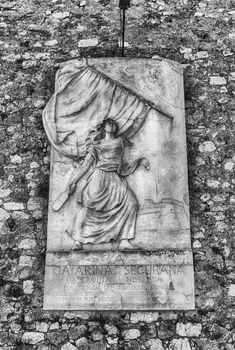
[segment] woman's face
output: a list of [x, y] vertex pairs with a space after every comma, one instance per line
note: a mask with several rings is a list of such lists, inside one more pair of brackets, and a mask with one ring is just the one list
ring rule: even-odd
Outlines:
[[115, 133], [116, 129], [116, 125], [115, 122], [110, 120], [111, 121], [107, 121], [105, 124], [104, 128], [105, 132], [110, 133]]

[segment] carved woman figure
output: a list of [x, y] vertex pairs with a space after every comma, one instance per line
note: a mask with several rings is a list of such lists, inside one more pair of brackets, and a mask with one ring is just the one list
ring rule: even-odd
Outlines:
[[123, 159], [124, 147], [132, 144], [128, 141], [118, 136], [118, 125], [113, 119], [105, 119], [101, 125], [97, 128], [97, 134], [87, 152], [87, 154], [82, 164], [72, 175], [69, 181], [68, 188], [70, 195], [74, 192], [79, 181], [84, 175], [88, 173], [88, 177], [85, 185], [82, 189], [77, 200], [83, 206], [83, 214], [79, 226], [79, 235], [75, 218], [66, 230], [72, 237], [76, 237], [76, 249], [81, 248], [82, 244], [98, 244], [113, 241], [120, 241], [119, 249], [133, 249], [131, 242], [135, 235], [135, 226], [138, 207], [138, 202], [135, 195], [129, 187], [125, 177], [134, 172], [138, 166], [143, 165], [149, 171], [150, 167], [149, 161], [145, 158], [141, 158], [129, 163], [124, 163]]

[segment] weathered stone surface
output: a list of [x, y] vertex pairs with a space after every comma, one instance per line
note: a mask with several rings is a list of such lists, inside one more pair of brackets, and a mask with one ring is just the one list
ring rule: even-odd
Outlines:
[[88, 47], [97, 46], [98, 44], [98, 39], [96, 38], [91, 38], [89, 39], [83, 39], [78, 42], [78, 47]]
[[5, 210], [1, 208], [0, 209], [0, 221], [2, 221], [6, 220], [10, 217], [9, 213]]
[[88, 320], [90, 317], [91, 316], [89, 312], [86, 312], [79, 311], [75, 312], [65, 312], [64, 317], [67, 319], [71, 320], [79, 318], [86, 320]]
[[112, 336], [116, 336], [117, 335], [119, 331], [118, 331], [117, 327], [114, 327], [116, 326], [106, 324], [105, 327], [106, 332], [107, 330], [108, 335]]
[[[114, 309], [149, 310], [185, 308], [194, 308], [191, 245], [190, 238], [186, 155], [184, 121], [182, 66], [167, 60], [134, 60], [113, 58], [107, 59], [74, 60], [62, 65], [57, 77], [58, 82], [61, 74], [68, 80], [63, 91], [57, 97], [57, 90], [44, 111], [43, 117], [45, 129], [53, 146], [52, 156], [51, 191], [50, 198], [47, 248], [50, 267], [46, 269], [45, 308], [71, 310]], [[134, 167], [129, 174], [128, 166], [125, 175], [120, 169], [120, 175], [128, 179], [123, 188], [115, 169], [108, 174], [114, 176], [110, 185], [116, 186], [114, 190], [107, 191], [105, 210], [93, 211], [89, 220], [93, 221], [92, 228], [100, 233], [91, 235], [85, 212], [86, 204], [78, 205], [68, 186], [72, 185], [76, 195], [80, 197], [79, 191], [89, 191], [91, 204], [94, 196], [89, 190], [100, 192], [102, 182], [99, 176], [110, 176], [104, 172], [100, 173], [95, 169], [100, 163], [102, 167], [110, 166], [97, 158], [98, 165], [94, 168], [94, 176], [98, 176], [94, 185], [92, 176], [87, 179], [87, 174], [94, 166], [92, 159], [88, 161], [89, 153], [84, 155], [89, 168], [83, 171], [83, 165], [75, 167], [69, 156], [77, 154], [79, 158], [90, 136], [85, 136], [90, 128], [96, 133], [97, 126], [104, 121], [104, 115], [111, 118], [113, 127], [122, 129], [122, 134], [131, 130], [132, 150], [126, 150], [125, 162], [130, 160]], [[91, 78], [96, 80], [96, 94], [100, 99], [93, 99], [91, 106], [97, 110], [90, 120], [85, 121], [79, 111], [83, 110], [72, 104], [76, 117], [73, 121], [79, 125], [70, 126], [70, 118], [66, 119], [68, 102], [73, 100], [75, 91], [81, 96], [80, 101], [86, 115], [87, 95], [95, 93], [88, 88], [85, 92], [78, 83], [87, 84]], [[121, 136], [113, 136], [109, 141], [109, 150], [113, 142], [115, 152], [107, 158], [111, 163], [111, 157], [119, 157], [112, 160], [115, 164], [122, 161], [124, 146]], [[71, 130], [71, 145], [68, 150], [65, 144], [58, 143], [56, 135], [60, 133], [60, 113], [62, 116], [61, 125]], [[71, 273], [83, 278], [84, 285], [69, 277], [69, 281], [59, 276], [64, 267], [59, 264], [63, 259], [68, 271], [72, 268]], [[128, 250], [140, 250], [139, 260], [143, 262], [140, 266], [135, 256], [136, 272], [132, 266], [133, 255], [128, 255]], [[73, 70], [78, 76], [78, 80], [71, 91], [66, 89], [70, 84], [71, 77], [65, 74]], [[71, 252], [68, 263], [62, 255], [58, 265], [57, 254], [63, 251]], [[106, 208], [113, 207], [116, 200], [115, 208], [122, 207], [107, 218]], [[127, 251], [122, 257], [114, 253], [108, 256], [101, 251]], [[107, 143], [105, 136], [108, 132], [105, 128], [99, 143], [103, 153], [102, 145]], [[152, 263], [156, 262], [161, 261], [154, 271], [146, 272]], [[160, 254], [160, 249], [171, 249], [166, 259]], [[125, 107], [125, 117], [120, 117], [114, 122], [125, 104], [130, 107]], [[151, 263], [151, 256], [144, 255], [144, 251], [155, 251], [155, 256]], [[85, 251], [97, 252], [86, 259]], [[81, 267], [86, 264], [86, 273], [81, 275]], [[58, 109], [51, 109], [51, 103], [60, 105]], [[117, 195], [123, 196], [127, 196], [125, 201], [118, 199]], [[112, 90], [115, 85], [118, 92], [118, 98]], [[118, 143], [123, 150], [119, 155], [117, 147]], [[29, 210], [33, 208], [29, 199], [27, 206]], [[143, 118], [142, 124], [132, 122]], [[144, 156], [148, 158], [136, 158], [135, 154]], [[80, 139], [80, 146], [72, 140]], [[95, 143], [91, 141], [91, 147], [99, 147]], [[170, 138], [169, 129], [174, 119]], [[113, 197], [109, 199], [108, 192], [113, 193]], [[102, 215], [104, 219], [101, 229], [98, 225], [102, 224]], [[102, 102], [101, 109], [96, 108]], [[98, 214], [100, 221], [95, 221]], [[88, 273], [93, 276], [92, 282]], [[128, 222], [134, 220], [134, 225]], [[177, 252], [182, 249], [182, 255]], [[79, 192], [75, 191], [76, 184]], [[183, 277], [185, 283], [180, 282]], [[139, 163], [142, 167], [136, 168]], [[120, 260], [117, 264], [115, 259]]]
[[25, 239], [21, 241], [18, 247], [20, 248], [18, 249], [30, 250], [34, 249], [36, 245], [36, 241], [33, 239], [28, 239], [30, 238], [26, 239]]
[[226, 79], [223, 77], [217, 76], [214, 76], [210, 77], [210, 85], [225, 85], [226, 83]]
[[[116, 327], [120, 334], [124, 327], [130, 327], [130, 312], [76, 312], [42, 312], [43, 269], [46, 239], [45, 231], [47, 208], [49, 169], [49, 148], [42, 128], [40, 107], [35, 106], [34, 101], [41, 100], [48, 101], [53, 91], [55, 70], [60, 62], [82, 56], [97, 57], [120, 56], [118, 41], [120, 24], [117, 0], [57, 1], [3, 0], [1, 4], [1, 62], [0, 115], [1, 119], [0, 132], [1, 147], [0, 154], [0, 187], [12, 189], [7, 201], [23, 202], [18, 191], [30, 192], [32, 180], [36, 196], [44, 199], [43, 216], [35, 220], [25, 206], [24, 211], [5, 212], [4, 216], [15, 218], [16, 225], [11, 232], [4, 218], [0, 238], [1, 269], [0, 278], [1, 299], [0, 346], [1, 350], [15, 350], [21, 347], [25, 350], [59, 350], [69, 339], [56, 346], [49, 342], [46, 333], [44, 341], [35, 345], [22, 344], [20, 337], [26, 332], [35, 330], [36, 322], [45, 322], [49, 325], [58, 321], [62, 328], [66, 326], [68, 331], [72, 327], [84, 324], [88, 327], [88, 322], [98, 320], [101, 325], [106, 324]], [[235, 35], [233, 31], [234, 15], [234, 1], [198, 1], [180, 0], [165, 1], [131, 0], [131, 7], [126, 13], [126, 40], [131, 46], [124, 51], [127, 57], [146, 57], [161, 56], [181, 63], [187, 66], [185, 70], [186, 123], [190, 188], [191, 224], [192, 236], [204, 227], [204, 237], [197, 238], [203, 246], [195, 251], [196, 293], [201, 301], [194, 311], [160, 312], [159, 319], [154, 323], [166, 333], [170, 327], [173, 333], [170, 338], [164, 338], [163, 345], [168, 350], [171, 339], [180, 338], [176, 333], [176, 322], [203, 323], [201, 336], [189, 340], [193, 350], [234, 350], [234, 323], [235, 315], [233, 310], [234, 296], [228, 296], [229, 286], [234, 283], [234, 252], [235, 244], [232, 225], [234, 220], [233, 170], [226, 170], [224, 166], [233, 156], [235, 114], [234, 109], [234, 51]], [[16, 300], [5, 294], [5, 288], [18, 279], [20, 249], [18, 245], [22, 240], [29, 237], [37, 240], [37, 248], [31, 253], [38, 257], [33, 267], [26, 267], [28, 276], [19, 281], [21, 285], [25, 279], [33, 279], [35, 283], [35, 295], [21, 297]], [[142, 349], [151, 335], [144, 336], [148, 324], [143, 320], [134, 326], [143, 330], [142, 337], [124, 343], [122, 337], [114, 338], [116, 343], [110, 345], [111, 350], [124, 349]], [[218, 256], [224, 256], [220, 270], [208, 258], [208, 252], [215, 242]], [[98, 37], [99, 46], [78, 49], [78, 40]], [[199, 145], [208, 140], [212, 140], [217, 149], [210, 153], [199, 153]], [[227, 78], [226, 85], [210, 86], [210, 76], [219, 76]], [[225, 336], [211, 331], [211, 326], [216, 324], [226, 327], [228, 332]], [[51, 15], [58, 12], [69, 12], [71, 16], [64, 19], [53, 19]], [[41, 165], [29, 178], [25, 177], [34, 161]], [[221, 211], [226, 217], [219, 222], [227, 227], [221, 231], [216, 218]], [[196, 55], [203, 50], [208, 52], [209, 58], [196, 59]], [[58, 45], [45, 47], [45, 41], [57, 38]], [[11, 163], [11, 158], [15, 153], [21, 157], [21, 163]], [[213, 198], [217, 195], [225, 196], [223, 206]], [[223, 253], [224, 245], [229, 245], [231, 252], [228, 258]], [[26, 53], [32, 57], [24, 61], [32, 68], [24, 68], [25, 64], [22, 59]], [[205, 193], [210, 194], [210, 200], [203, 202], [200, 198]], [[15, 325], [11, 328], [13, 324], [23, 325], [19, 333], [14, 333]], [[223, 96], [227, 101], [224, 105], [219, 102]], [[223, 293], [216, 293], [219, 284]], [[180, 52], [184, 46], [189, 52]], [[92, 343], [89, 332], [86, 337]], [[205, 271], [204, 279], [199, 275]], [[24, 204], [29, 199], [24, 196]], [[69, 55], [74, 50], [74, 56]]]
[[205, 59], [209, 57], [208, 52], [206, 51], [200, 51], [196, 53], [195, 56], [196, 59]]
[[58, 327], [60, 327], [58, 322], [53, 323], [51, 324], [49, 329], [52, 330], [56, 330], [60, 328]]
[[199, 344], [202, 350], [219, 350], [218, 343], [217, 345], [216, 341], [207, 340], [205, 339], [201, 339], [199, 342]]
[[211, 152], [215, 151], [216, 148], [213, 142], [211, 141], [207, 141], [203, 143], [199, 146], [199, 151], [202, 152]]
[[48, 331], [49, 325], [45, 322], [36, 322], [36, 330], [37, 332], [41, 332], [46, 333]]
[[58, 41], [55, 39], [51, 40], [49, 40], [45, 42], [45, 46], [53, 47], [54, 46], [58, 45]]
[[23, 282], [23, 289], [25, 294], [32, 294], [34, 289], [34, 281], [32, 280], [27, 280]]
[[67, 340], [68, 340], [68, 336], [67, 331], [63, 331], [59, 330], [61, 331], [56, 331], [48, 333], [47, 334], [47, 338], [51, 344], [57, 347], [62, 344]]
[[151, 350], [164, 350], [164, 348], [162, 344], [162, 341], [159, 339], [151, 339], [147, 341], [146, 344], [147, 348], [149, 348]]
[[102, 341], [96, 341], [98, 342], [93, 342], [95, 343], [90, 344], [90, 350], [106, 350], [106, 344]]
[[[183, 135], [185, 134], [183, 123], [184, 117], [182, 87], [182, 67], [175, 71], [173, 63], [166, 61], [155, 62], [151, 60], [138, 61], [113, 59], [90, 60], [90, 62], [98, 71], [96, 78], [105, 75], [108, 79], [118, 81], [121, 86], [135, 96], [139, 93], [147, 104], [157, 103], [155, 113], [153, 108], [142, 127], [133, 139], [132, 153], [128, 156], [133, 158], [132, 154], [141, 154], [142, 150], [146, 149], [151, 167], [149, 173], [143, 167], [131, 175], [128, 185], [134, 192], [139, 203], [139, 208], [136, 223], [135, 237], [132, 242], [135, 249], [153, 250], [158, 249], [190, 248], [188, 210], [183, 198], [187, 196], [186, 169], [186, 155]], [[72, 235], [72, 241], [66, 231], [73, 220], [77, 210], [74, 199], [68, 200], [63, 207], [54, 210], [59, 200], [59, 195], [66, 192], [66, 187], [74, 168], [68, 157], [66, 161], [58, 152], [51, 155], [54, 163], [52, 177], [52, 202], [50, 208], [48, 230], [50, 234], [48, 238], [48, 251], [54, 251], [74, 249], [73, 245], [77, 235]], [[169, 103], [158, 101], [158, 95], [163, 93], [153, 77], [149, 72], [150, 66], [152, 71], [159, 70], [163, 73], [161, 79], [167, 94], [165, 98], [176, 103], [176, 107], [171, 107]], [[69, 69], [79, 73], [85, 62], [76, 60], [71, 63], [65, 64], [64, 70]], [[106, 107], [102, 106], [105, 109], [95, 116], [90, 125], [82, 125], [85, 129], [102, 122]], [[168, 140], [168, 130], [171, 117], [176, 119], [178, 126], [172, 136], [172, 140]], [[83, 244], [83, 250], [98, 250], [103, 248], [102, 244], [91, 244]], [[179, 176], [174, 176], [178, 186], [173, 186], [171, 179], [175, 172], [175, 168], [179, 167]], [[174, 74], [176, 85], [168, 86], [168, 76]], [[45, 126], [47, 124], [47, 118], [51, 119], [49, 106], [44, 111]], [[124, 62], [126, 67], [126, 77], [122, 76]], [[134, 74], [141, 77], [130, 82]], [[172, 231], [177, 235], [177, 239], [171, 239]], [[63, 239], [59, 240], [58, 230], [60, 231]], [[171, 223], [163, 222], [167, 216]], [[174, 157], [170, 152], [172, 146], [174, 150]], [[109, 249], [110, 244], [106, 244], [105, 250]], [[57, 229], [54, 224], [54, 220], [58, 222]], [[81, 181], [87, 180], [85, 174]], [[140, 82], [145, 81], [145, 88]], [[154, 91], [155, 84], [159, 91]], [[159, 181], [156, 177], [159, 170], [161, 175], [158, 174]], [[155, 185], [158, 181], [158, 192]], [[146, 180], [144, 184], [142, 183], [144, 176]], [[155, 138], [162, 141], [154, 142]], [[72, 152], [79, 152], [75, 148]], [[83, 132], [80, 126], [79, 133]], [[64, 209], [66, 214], [61, 215]], [[170, 167], [173, 161], [174, 167]], [[84, 184], [80, 183], [81, 189]], [[178, 217], [176, 221], [175, 214]]]
[[201, 244], [199, 240], [197, 240], [193, 242], [193, 248], [198, 249], [196, 248], [201, 248]]
[[25, 210], [23, 209], [25, 208], [23, 203], [15, 202], [6, 202], [8, 203], [4, 203], [4, 209], [11, 211]]
[[14, 334], [15, 333], [18, 334], [22, 328], [22, 326], [16, 323], [12, 323], [10, 326], [10, 328]]
[[0, 189], [0, 198], [5, 198], [9, 196], [11, 192], [11, 190], [9, 189]]
[[38, 346], [38, 350], [50, 350], [50, 347], [46, 345], [45, 345], [42, 344]]
[[111, 345], [118, 344], [118, 338], [107, 337], [107, 343]]
[[[70, 329], [69, 334], [72, 339], [76, 340], [80, 337], [85, 334], [86, 330], [86, 326], [84, 325], [80, 325], [82, 326], [77, 326]], [[99, 340], [101, 339], [96, 339]]]
[[11, 156], [11, 163], [16, 164], [21, 164], [22, 162], [22, 157], [21, 157], [18, 155], [13, 155], [15, 156]]
[[15, 219], [26, 220], [28, 220], [30, 217], [31, 216], [23, 211], [16, 211], [18, 210], [15, 211], [11, 213], [11, 217]]
[[233, 297], [235, 297], [235, 284], [231, 284], [229, 287], [228, 296]]
[[97, 331], [93, 331], [91, 334], [91, 337], [93, 341], [99, 341], [103, 339], [103, 334], [101, 332]]
[[169, 349], [170, 350], [191, 350], [190, 344], [188, 340], [186, 339], [174, 339], [170, 342]]
[[23, 256], [20, 256], [19, 262], [19, 266], [22, 267], [31, 267], [33, 266], [34, 258], [30, 256], [25, 255], [21, 255]]
[[22, 341], [23, 343], [35, 345], [44, 340], [44, 334], [39, 332], [25, 332], [22, 337]]
[[61, 348], [61, 350], [77, 350], [77, 347], [68, 342], [69, 343], [64, 344]]
[[[33, 169], [37, 169], [39, 166], [40, 165], [36, 162], [32, 162], [31, 164], [30, 162], [30, 168]], [[44, 105], [45, 104], [38, 106], [39, 107], [43, 107]]]
[[129, 340], [139, 338], [141, 334], [140, 333], [139, 329], [127, 329], [129, 330], [125, 330], [123, 333], [123, 336], [125, 340]]
[[136, 313], [132, 313], [130, 317], [130, 322], [133, 323], [137, 323], [141, 321], [143, 322], [150, 323], [156, 321], [158, 319], [159, 315], [157, 312], [153, 313], [149, 312], [145, 313], [137, 312]]
[[[131, 308], [136, 311], [143, 305], [144, 309], [164, 308], [167, 302], [171, 302], [171, 307], [192, 308], [191, 298], [193, 298], [193, 281], [191, 272], [192, 266], [192, 259], [190, 250], [183, 253], [161, 253], [161, 256], [156, 252], [150, 256], [143, 252], [132, 252], [131, 256], [124, 252], [112, 252], [112, 254], [100, 254], [100, 252], [81, 253], [77, 254], [71, 253], [63, 257], [54, 253], [47, 254], [47, 274], [53, 278], [53, 283], [46, 284], [44, 303], [47, 309], [59, 309], [57, 308], [87, 310], [95, 308], [100, 310], [104, 309], [111, 310], [126, 308]], [[120, 291], [122, 287], [118, 289], [116, 287], [111, 290], [107, 280], [103, 279], [106, 273], [112, 277], [112, 283], [124, 284], [125, 291], [120, 298]], [[156, 285], [154, 303], [147, 303], [148, 297], [146, 293], [146, 287]], [[92, 283], [92, 288], [85, 287], [80, 281], [81, 276], [86, 283], [90, 283], [90, 275], [86, 276], [85, 271], [90, 271], [93, 275], [98, 271], [97, 277], [91, 279]], [[74, 298], [74, 292], [79, 293], [80, 298]], [[174, 285], [179, 286], [175, 293]], [[100, 289], [100, 280], [104, 287]], [[66, 265], [69, 258], [70, 266]], [[71, 308], [71, 297], [73, 301], [73, 305]], [[61, 297], [61, 289], [63, 292], [63, 297]], [[148, 265], [146, 265], [146, 259], [148, 259]], [[138, 287], [138, 294], [137, 291], [136, 280]], [[160, 282], [162, 287], [158, 288]], [[150, 276], [148, 278], [144, 277], [146, 275]], [[167, 292], [170, 287], [170, 293]], [[132, 281], [131, 285], [128, 281]]]
[[66, 11], [64, 12], [54, 12], [52, 15], [53, 18], [58, 19], [62, 19], [66, 18], [70, 16], [70, 13]]
[[232, 171], [234, 167], [234, 162], [233, 162], [229, 161], [231, 162], [226, 162], [224, 166], [225, 170]]
[[36, 198], [30, 198], [28, 202], [27, 203], [27, 209], [31, 211], [35, 211], [40, 209], [41, 207], [40, 199]]
[[[171, 324], [173, 323], [168, 323], [168, 326], [166, 327], [164, 326], [166, 325], [161, 323], [158, 327], [157, 330], [158, 339], [159, 337], [162, 340], [172, 338], [174, 336], [175, 332], [175, 325]], [[168, 317], [165, 317], [166, 322], [169, 318], [169, 315]]]
[[83, 337], [77, 340], [76, 341], [75, 343], [77, 348], [81, 350], [88, 350], [89, 348], [89, 344], [87, 338]]
[[201, 333], [202, 325], [200, 324], [185, 323], [187, 324], [179, 323], [177, 323], [176, 328], [176, 332], [181, 336], [194, 337], [198, 337]]

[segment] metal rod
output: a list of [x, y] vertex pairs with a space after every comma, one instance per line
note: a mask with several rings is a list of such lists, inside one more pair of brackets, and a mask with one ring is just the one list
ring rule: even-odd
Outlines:
[[125, 8], [123, 8], [122, 24], [122, 50], [121, 54], [123, 58], [124, 57], [124, 53], [125, 41]]

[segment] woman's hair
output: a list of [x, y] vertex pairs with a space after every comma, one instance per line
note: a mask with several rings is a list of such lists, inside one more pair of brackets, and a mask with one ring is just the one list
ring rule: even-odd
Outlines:
[[96, 128], [97, 135], [94, 137], [94, 141], [100, 140], [104, 138], [105, 136], [105, 125], [110, 122], [114, 124], [115, 126], [114, 137], [117, 137], [119, 129], [118, 124], [113, 119], [109, 118], [106, 119], [104, 119]]
[[114, 133], [114, 137], [117, 137], [119, 129], [118, 125], [113, 119], [109, 118], [102, 120], [102, 123], [98, 124], [95, 129], [90, 130], [85, 140], [85, 142], [83, 146], [83, 149], [81, 153], [81, 159], [84, 159], [87, 154], [90, 147], [94, 141], [97, 141], [102, 139], [105, 138], [105, 127], [106, 123], [110, 122], [114, 123], [116, 128], [115, 129]]

